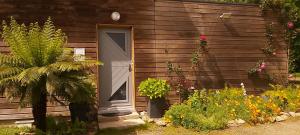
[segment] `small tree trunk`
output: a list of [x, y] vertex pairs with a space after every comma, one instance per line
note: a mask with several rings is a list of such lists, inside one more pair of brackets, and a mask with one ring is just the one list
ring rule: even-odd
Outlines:
[[[36, 90], [34, 94], [33, 92], [32, 98], [36, 98], [33, 100], [32, 101], [32, 112], [34, 119], [34, 123], [37, 129], [42, 130], [40, 131], [46, 132], [46, 123], [47, 101], [47, 94], [44, 92], [36, 92]], [[39, 99], [36, 99], [37, 98]]]

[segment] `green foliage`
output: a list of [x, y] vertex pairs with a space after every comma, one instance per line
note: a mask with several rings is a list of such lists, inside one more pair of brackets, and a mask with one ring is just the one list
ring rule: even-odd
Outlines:
[[[68, 122], [66, 119], [62, 118], [57, 118], [50, 116], [48, 116], [47, 119], [47, 123], [48, 129], [46, 133], [46, 135], [80, 135], [87, 134], [87, 125], [83, 122], [76, 121], [73, 123]], [[38, 130], [37, 132], [39, 132]], [[41, 134], [40, 132], [39, 134]]]
[[94, 87], [92, 75], [89, 68], [100, 64], [99, 62], [92, 60], [78, 61], [74, 61], [74, 57], [70, 49], [64, 47], [66, 40], [65, 34], [59, 29], [55, 28], [50, 18], [41, 26], [37, 23], [31, 23], [28, 27], [23, 24], [18, 24], [12, 17], [10, 23], [3, 22], [2, 33], [2, 37], [5, 43], [10, 47], [11, 53], [7, 55], [4, 54], [0, 54], [0, 90], [7, 98], [12, 99], [17, 97], [21, 97], [19, 102], [23, 105], [32, 101], [30, 98], [34, 88], [35, 88], [39, 85], [39, 91], [47, 92], [50, 96], [52, 101], [58, 101], [58, 98], [63, 98], [68, 101], [81, 100], [85, 100], [93, 95], [95, 89]]
[[[280, 22], [284, 25], [286, 29], [285, 32], [286, 40], [289, 45], [290, 52], [289, 55], [289, 71], [292, 72], [296, 72], [300, 70], [299, 63], [300, 60], [298, 52], [299, 52], [300, 48], [298, 44], [299, 40], [299, 36], [298, 31], [299, 33], [300, 19], [300, 8], [299, 6], [300, 0], [262, 0], [261, 7], [264, 9], [271, 9], [276, 13], [280, 14], [281, 15], [280, 19], [281, 18]], [[287, 23], [292, 23], [294, 27], [288, 27]]]
[[146, 96], [150, 98], [151, 99], [161, 98], [165, 96], [170, 90], [170, 86], [167, 82], [166, 80], [157, 79], [151, 78], [149, 78], [140, 83], [139, 87], [139, 91], [141, 96]]
[[[59, 29], [55, 28], [50, 18], [41, 26], [37, 23], [31, 23], [28, 27], [23, 24], [18, 24], [12, 17], [8, 25], [4, 20], [2, 27], [2, 36], [4, 43], [8, 45], [11, 51], [10, 54], [0, 54], [0, 93], [4, 94], [9, 99], [19, 98], [21, 107], [30, 104], [33, 108], [33, 114], [36, 127], [43, 131], [46, 131], [45, 115], [46, 117], [46, 101], [49, 99], [53, 102], [57, 102], [64, 104], [61, 100], [62, 99], [68, 102], [94, 102], [95, 89], [94, 78], [90, 69], [95, 66], [102, 64], [95, 60], [88, 59], [81, 61], [75, 61], [77, 57], [73, 55], [71, 49], [65, 48], [66, 40], [65, 34]], [[48, 94], [49, 98], [42, 96]]]
[[251, 124], [273, 122], [275, 116], [279, 115], [281, 111], [294, 111], [300, 107], [300, 88], [293, 86], [284, 87], [279, 85], [275, 85], [261, 96], [245, 95], [245, 91], [240, 88], [226, 88], [222, 90], [209, 90], [195, 91], [195, 93], [189, 97], [189, 99], [183, 103], [173, 105], [165, 114], [164, 118], [167, 122], [171, 122], [175, 126], [182, 126], [186, 128], [190, 128], [198, 130], [206, 130], [221, 129], [226, 127], [229, 120], [242, 119]]
[[188, 86], [189, 87], [187, 83], [188, 80], [185, 75], [181, 67], [179, 66], [181, 65], [176, 66], [172, 63], [169, 61], [167, 62], [167, 66], [168, 74], [171, 75], [173, 73], [175, 73], [177, 77], [176, 79], [172, 79], [172, 78], [170, 75], [171, 79], [169, 80], [174, 80], [176, 81], [171, 81], [171, 85], [175, 88], [177, 93], [180, 93], [180, 97], [185, 100], [187, 99], [189, 94], [190, 94], [188, 90]]
[[271, 85], [271, 89], [266, 91], [263, 95], [267, 97], [269, 99], [273, 101], [277, 105], [284, 111], [293, 111], [295, 112], [300, 106], [300, 90], [299, 86], [292, 86], [284, 87], [280, 85]]
[[0, 135], [13, 135], [21, 133], [29, 133], [33, 130], [30, 128], [25, 127], [21, 128], [10, 126], [0, 126]]
[[216, 115], [207, 116], [207, 117], [202, 114], [199, 110], [195, 108], [191, 108], [189, 105], [183, 104], [176, 104], [178, 105], [174, 105], [166, 112], [165, 117], [165, 119], [171, 122], [175, 126], [182, 126], [189, 129], [195, 129], [199, 131], [204, 131], [208, 130], [221, 129], [226, 127], [227, 122], [228, 121], [223, 118], [225, 116], [221, 113], [216, 113]]

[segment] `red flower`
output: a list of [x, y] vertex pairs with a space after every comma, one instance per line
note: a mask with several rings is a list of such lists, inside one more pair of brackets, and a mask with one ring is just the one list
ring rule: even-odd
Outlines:
[[206, 41], [206, 36], [204, 35], [200, 35], [200, 40], [202, 41]]
[[289, 22], [288, 21], [287, 26], [289, 29], [293, 29], [294, 27], [294, 23], [293, 22]]

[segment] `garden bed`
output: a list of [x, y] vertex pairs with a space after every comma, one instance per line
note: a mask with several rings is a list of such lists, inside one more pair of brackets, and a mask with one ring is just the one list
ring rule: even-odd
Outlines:
[[246, 123], [253, 125], [266, 123], [270, 123], [283, 121], [287, 119], [291, 116], [295, 117], [297, 114], [294, 112], [299, 108], [300, 98], [300, 91], [299, 87], [295, 86], [290, 86], [286, 87], [278, 85], [273, 85], [272, 89], [268, 90], [260, 96], [247, 95], [245, 89], [241, 88], [226, 88], [223, 90], [209, 90], [195, 91], [184, 103], [173, 105], [166, 113], [164, 117], [165, 121], [170, 123], [174, 126], [182, 126], [188, 129], [193, 129], [199, 131], [204, 131], [220, 129], [224, 129], [231, 126], [235, 126]]

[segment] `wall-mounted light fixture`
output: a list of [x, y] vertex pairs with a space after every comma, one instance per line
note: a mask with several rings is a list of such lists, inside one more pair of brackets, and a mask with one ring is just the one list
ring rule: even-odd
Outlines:
[[111, 19], [114, 21], [119, 21], [121, 16], [120, 17], [120, 13], [118, 12], [113, 12], [111, 15]]
[[230, 19], [232, 15], [232, 13], [224, 13], [219, 17], [222, 19]]

